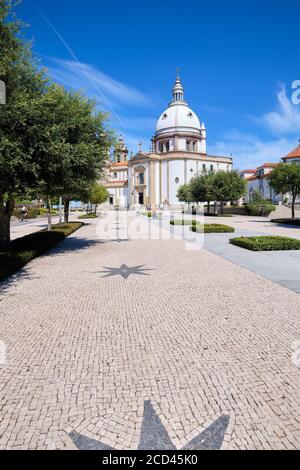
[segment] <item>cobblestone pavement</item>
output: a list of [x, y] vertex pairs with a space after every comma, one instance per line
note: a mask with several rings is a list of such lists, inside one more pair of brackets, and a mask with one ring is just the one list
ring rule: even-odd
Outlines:
[[221, 449], [291, 449], [300, 447], [300, 370], [291, 362], [296, 340], [300, 340], [300, 299], [299, 295], [205, 250], [189, 251], [181, 240], [151, 240], [107, 241], [97, 240], [95, 221], [74, 234], [48, 255], [35, 260], [0, 288], [0, 339], [7, 344], [7, 366], [0, 369], [0, 449], [76, 449], [74, 436], [92, 439], [117, 449], [138, 448], [141, 437], [145, 404], [150, 402], [164, 433], [177, 449], [183, 448], [225, 417], [229, 417]]
[[281, 225], [272, 223], [268, 218], [264, 217], [242, 216], [236, 216], [229, 218], [223, 217], [225, 218], [218, 217], [216, 222], [216, 217], [205, 217], [205, 223], [219, 223], [233, 226], [236, 230], [240, 231], [244, 231], [255, 232], [251, 235], [255, 236], [258, 233], [263, 233], [264, 235], [268, 235], [285, 236], [300, 239], [300, 227], [286, 226]]

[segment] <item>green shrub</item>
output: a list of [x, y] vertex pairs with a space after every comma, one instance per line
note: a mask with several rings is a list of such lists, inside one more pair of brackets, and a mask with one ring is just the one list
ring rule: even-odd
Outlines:
[[172, 225], [196, 225], [197, 223], [197, 221], [195, 220], [191, 220], [179, 219], [177, 220], [171, 220], [170, 223]]
[[4, 251], [0, 252], [0, 281], [19, 270], [30, 261], [46, 252], [75, 231], [84, 225], [82, 222], [71, 222], [71, 223], [60, 225], [54, 225], [50, 232], [43, 230], [17, 239], [11, 242], [8, 248]]
[[[47, 215], [48, 213], [48, 209], [46, 208], [42, 208], [38, 211], [40, 211], [40, 215]], [[58, 212], [56, 210], [52, 209], [51, 208], [51, 212], [50, 210], [51, 215], [58, 215]]]
[[[27, 206], [28, 214], [28, 218], [31, 219], [37, 218], [40, 214], [40, 209], [38, 208], [30, 207], [28, 208]], [[13, 212], [13, 215], [17, 218], [19, 218], [21, 215], [21, 209], [19, 208], [15, 208]]]
[[276, 223], [285, 225], [300, 226], [300, 219], [298, 218], [293, 219], [289, 218], [285, 218], [283, 219], [272, 219], [271, 221], [272, 223]]
[[198, 224], [190, 227], [190, 230], [194, 232], [201, 233], [234, 233], [235, 229], [232, 227], [226, 225], [220, 224]]
[[249, 203], [245, 206], [248, 214], [254, 216], [266, 216], [266, 217], [272, 212], [276, 210], [276, 206], [271, 203], [266, 202], [262, 204], [254, 202], [253, 203]]
[[98, 217], [98, 215], [93, 213], [94, 214], [84, 214], [77, 217], [80, 219], [94, 219]]
[[289, 250], [300, 250], [300, 240], [295, 239], [286, 237], [274, 236], [259, 236], [257, 237], [242, 237], [231, 239], [230, 242], [231, 244], [253, 251], [266, 251]]

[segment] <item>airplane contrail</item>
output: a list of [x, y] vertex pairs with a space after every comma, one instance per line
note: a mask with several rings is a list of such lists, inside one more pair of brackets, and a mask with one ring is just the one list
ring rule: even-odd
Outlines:
[[[81, 65], [81, 63], [73, 50], [67, 42], [55, 27], [39, 8], [32, 2], [31, 2], [33, 6], [48, 25], [59, 39], [65, 47], [73, 59], [77, 64]], [[98, 86], [98, 85], [90, 74], [83, 70], [80, 70], [90, 82], [96, 89], [109, 108], [112, 114], [116, 117], [122, 127], [123, 123], [119, 116], [114, 110], [112, 105], [105, 95], [104, 95], [102, 91]]]

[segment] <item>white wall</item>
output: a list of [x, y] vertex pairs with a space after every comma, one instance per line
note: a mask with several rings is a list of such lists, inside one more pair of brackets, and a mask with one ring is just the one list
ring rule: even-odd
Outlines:
[[[184, 166], [185, 164], [183, 160], [173, 160], [169, 162], [169, 201], [170, 205], [179, 204], [179, 202], [176, 196], [178, 190], [181, 185], [185, 184], [185, 171]], [[177, 184], [175, 181], [176, 178], [179, 178], [179, 182]]]

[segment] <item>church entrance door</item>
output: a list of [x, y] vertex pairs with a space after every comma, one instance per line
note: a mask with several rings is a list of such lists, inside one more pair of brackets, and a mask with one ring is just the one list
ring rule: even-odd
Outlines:
[[144, 205], [144, 193], [142, 192], [140, 193], [139, 194], [139, 203], [140, 205]]

